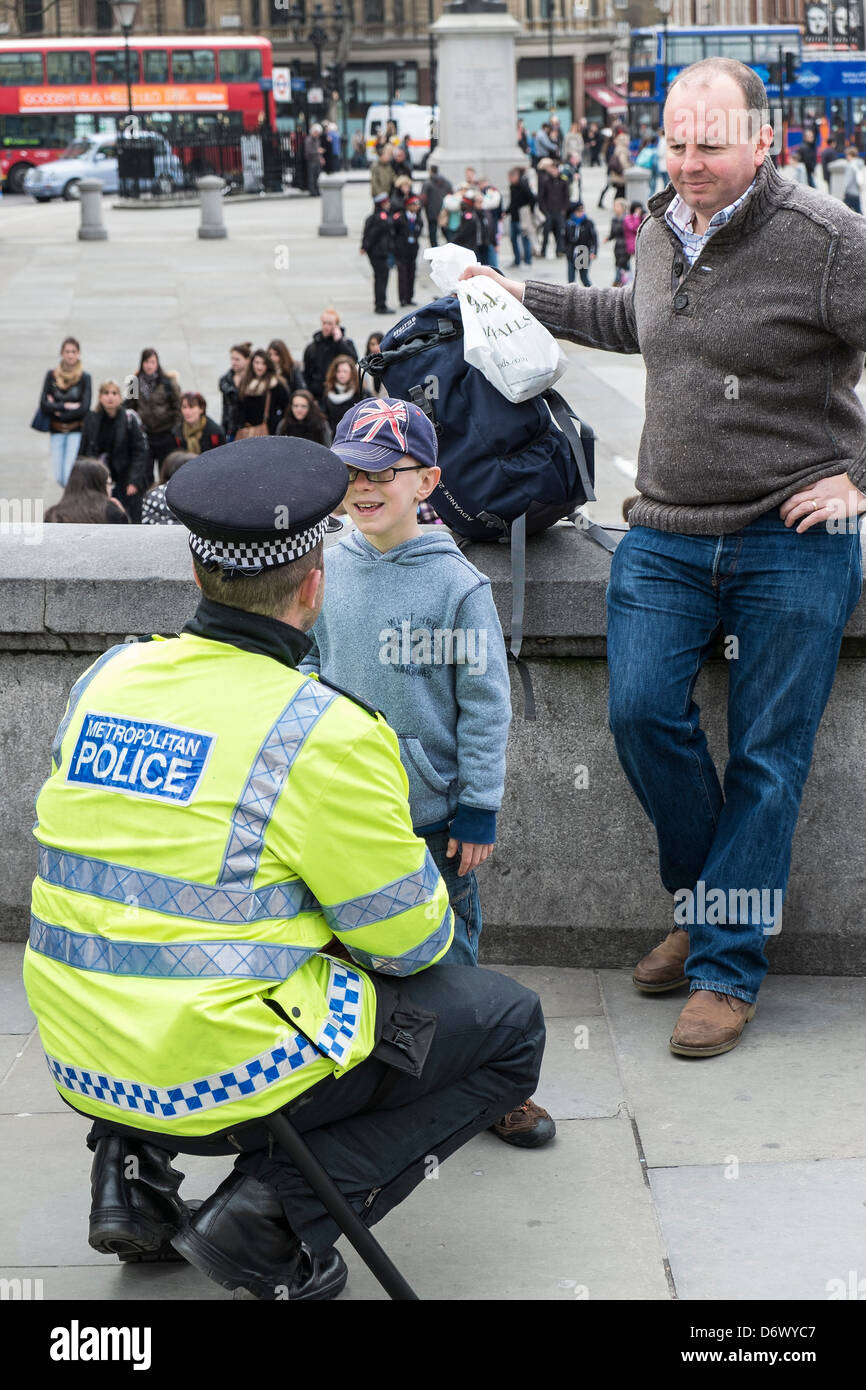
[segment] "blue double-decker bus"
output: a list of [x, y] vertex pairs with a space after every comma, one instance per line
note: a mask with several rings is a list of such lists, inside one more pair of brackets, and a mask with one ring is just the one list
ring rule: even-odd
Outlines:
[[820, 130], [823, 144], [833, 136], [843, 136], [866, 149], [866, 53], [843, 49], [833, 51], [804, 48], [800, 26], [790, 25], [677, 28], [672, 26], [634, 29], [631, 35], [628, 100], [630, 123], [634, 135], [647, 126], [656, 130], [661, 124], [661, 112], [667, 91], [683, 68], [705, 57], [721, 56], [738, 59], [754, 69], [764, 81], [772, 105], [780, 105], [778, 70], [781, 49], [783, 69], [787, 54], [793, 70], [791, 80], [783, 76], [781, 99], [789, 147], [800, 144], [804, 120], [812, 119]]

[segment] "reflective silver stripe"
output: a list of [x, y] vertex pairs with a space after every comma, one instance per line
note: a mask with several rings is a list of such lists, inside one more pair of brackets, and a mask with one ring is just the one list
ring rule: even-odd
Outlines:
[[420, 869], [368, 894], [330, 906], [322, 905], [321, 909], [328, 925], [334, 933], [353, 930], [377, 923], [416, 907], [432, 898], [439, 883], [440, 873], [428, 849], [423, 865]]
[[252, 887], [262, 851], [267, 828], [275, 803], [283, 788], [292, 766], [310, 732], [327, 707], [337, 698], [337, 693], [321, 686], [318, 681], [309, 678], [295, 694], [264, 739], [234, 810], [226, 848], [218, 881], [219, 885], [234, 884]]
[[431, 962], [441, 950], [448, 938], [451, 930], [451, 910], [449, 906], [436, 930], [417, 946], [399, 956], [377, 956], [359, 949], [347, 943], [350, 954], [357, 963], [373, 971], [400, 976], [407, 976]]
[[33, 950], [78, 969], [105, 973], [163, 978], [246, 978], [282, 982], [316, 953], [315, 949], [303, 946], [240, 941], [155, 943], [144, 941], [114, 941], [104, 937], [71, 931], [31, 916], [30, 945]]
[[67, 710], [58, 728], [52, 747], [52, 757], [59, 770], [61, 764], [61, 745], [81, 697], [92, 681], [106, 663], [121, 652], [128, 649], [128, 644], [117, 644], [105, 652], [77, 681], [70, 692]]
[[130, 904], [140, 908], [192, 919], [238, 925], [273, 918], [295, 918], [299, 913], [320, 911], [319, 903], [302, 880], [263, 886], [258, 889], [211, 885], [173, 878], [42, 846], [39, 851], [38, 874], [49, 884], [111, 901]]
[[57, 1085], [68, 1091], [110, 1104], [122, 1111], [132, 1111], [162, 1119], [170, 1119], [224, 1104], [243, 1100], [289, 1077], [296, 1071], [322, 1058], [316, 1047], [301, 1035], [296, 1033], [289, 1036], [285, 1042], [222, 1072], [168, 1087], [153, 1087], [144, 1083], [118, 1079], [98, 1071], [67, 1065], [46, 1054], [46, 1060], [53, 1079]]

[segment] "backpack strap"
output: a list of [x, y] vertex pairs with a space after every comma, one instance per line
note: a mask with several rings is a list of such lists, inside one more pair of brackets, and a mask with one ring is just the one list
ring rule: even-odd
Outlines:
[[578, 509], [571, 513], [567, 518], [577, 529], [582, 531], [603, 548], [610, 553], [614, 553], [621, 537], [614, 541], [608, 533], [608, 529], [620, 530], [624, 532], [625, 528], [613, 527], [606, 529], [593, 522]]
[[[565, 399], [554, 388], [548, 388], [542, 395], [555, 422], [565, 435], [577, 465], [586, 501], [596, 501], [596, 496], [586, 461], [586, 456], [581, 436], [585, 431], [588, 437], [595, 437], [589, 426], [582, 422]], [[580, 433], [576, 430], [572, 421], [576, 421], [581, 425]]]
[[[508, 658], [515, 663], [521, 680], [524, 697], [524, 719], [534, 721], [536, 717], [534, 693], [529, 669], [520, 658], [523, 636], [526, 584], [526, 512], [514, 520], [510, 525], [495, 514], [484, 511], [477, 513], [477, 519], [492, 529], [500, 532], [500, 543], [510, 543], [512, 610]], [[463, 538], [455, 538], [459, 547], [464, 550], [471, 541]]]
[[408, 389], [408, 395], [411, 403], [415, 404], [430, 421], [437, 436], [442, 437], [442, 426], [436, 417], [433, 405], [422, 386], [414, 385]]
[[525, 663], [520, 658], [523, 636], [526, 584], [526, 514], [524, 513], [512, 523], [510, 540], [511, 552], [512, 617], [508, 657], [515, 662], [522, 684], [524, 699], [524, 718], [528, 721], [536, 721], [536, 707], [530, 673]]

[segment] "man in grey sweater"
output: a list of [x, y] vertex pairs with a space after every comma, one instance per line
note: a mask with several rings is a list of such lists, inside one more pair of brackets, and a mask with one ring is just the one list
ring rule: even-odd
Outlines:
[[[674, 897], [674, 930], [634, 969], [634, 983], [654, 994], [690, 983], [690, 994], [670, 1041], [674, 1053], [713, 1056], [736, 1047], [766, 972], [765, 937], [778, 931], [793, 836], [816, 733], [834, 677], [842, 634], [862, 585], [858, 514], [866, 510], [866, 413], [855, 393], [866, 351], [866, 222], [840, 202], [781, 178], [768, 157], [772, 136], [765, 88], [752, 70], [731, 60], [707, 59], [680, 73], [664, 108], [670, 186], [654, 197], [638, 234], [634, 282], [622, 289], [600, 289], [505, 281], [506, 287], [558, 336], [604, 350], [643, 354], [646, 366], [646, 413], [630, 527], [613, 559], [608, 597], [610, 720], [620, 760], [658, 835], [661, 881]], [[722, 787], [699, 723], [693, 683], [722, 631], [729, 660], [728, 728], [729, 758]]]

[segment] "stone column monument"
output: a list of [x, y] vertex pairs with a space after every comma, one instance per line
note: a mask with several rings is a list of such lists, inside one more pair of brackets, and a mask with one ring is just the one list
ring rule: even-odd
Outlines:
[[439, 142], [430, 161], [455, 185], [463, 180], [466, 165], [474, 167], [478, 176], [487, 175], [500, 191], [507, 192], [507, 171], [516, 165], [527, 166], [528, 160], [516, 142], [517, 113], [515, 39], [521, 28], [509, 13], [505, 3], [487, 3], [483, 0], [456, 0], [430, 29], [437, 41], [439, 124]]

